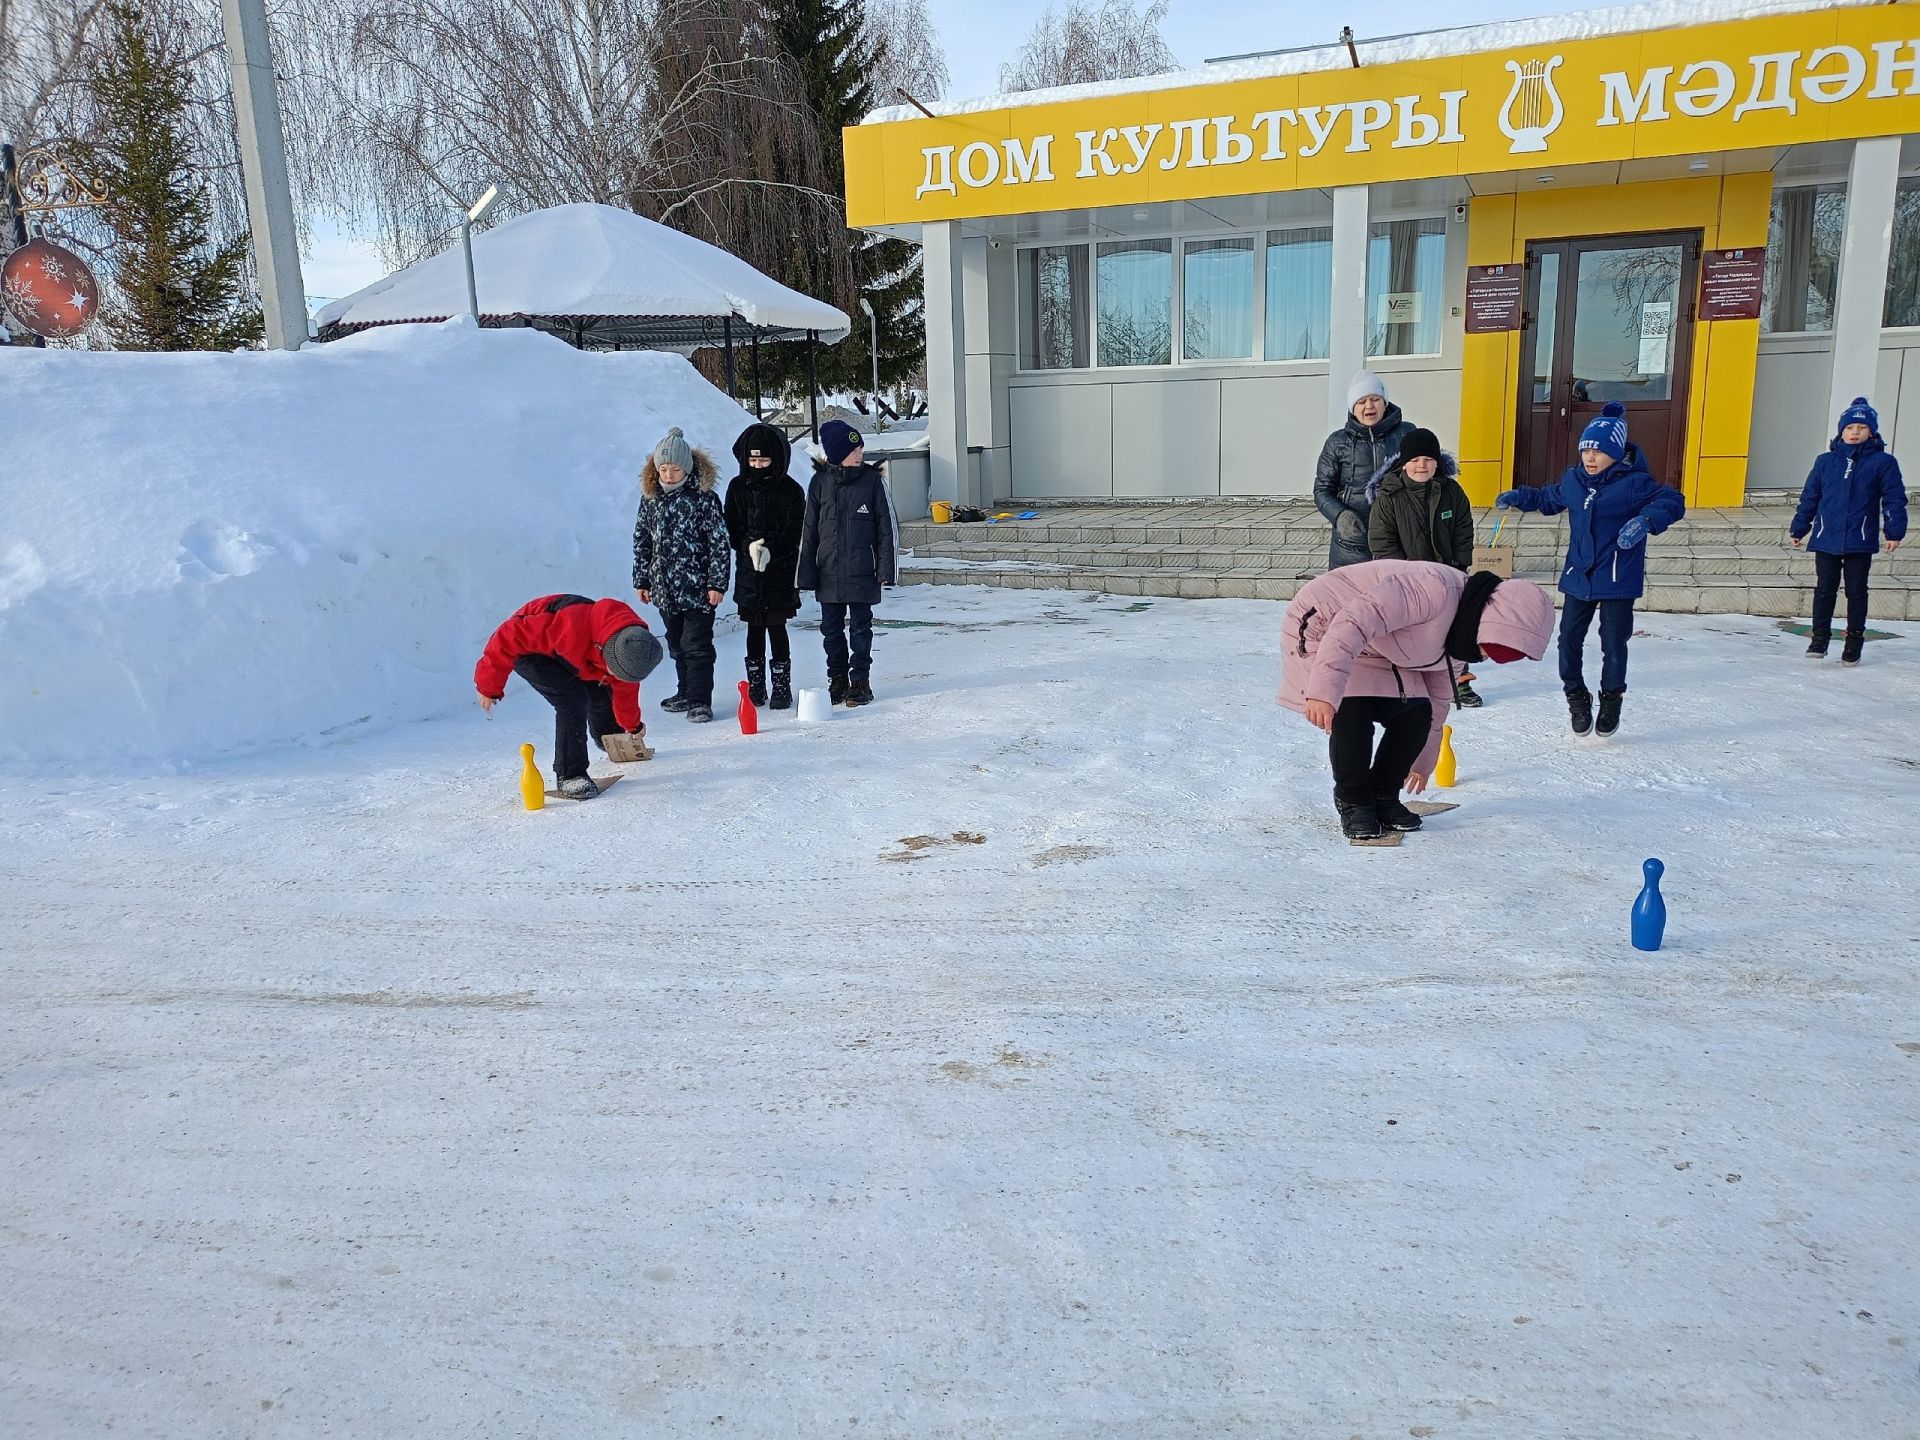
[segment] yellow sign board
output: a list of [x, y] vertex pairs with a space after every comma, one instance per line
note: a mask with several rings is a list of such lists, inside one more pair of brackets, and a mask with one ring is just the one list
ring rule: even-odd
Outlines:
[[1735, 150], [1920, 131], [1920, 17], [1910, 5], [1825, 10], [1451, 57], [1110, 95], [852, 127], [844, 130], [849, 222], [866, 226], [1248, 194]]

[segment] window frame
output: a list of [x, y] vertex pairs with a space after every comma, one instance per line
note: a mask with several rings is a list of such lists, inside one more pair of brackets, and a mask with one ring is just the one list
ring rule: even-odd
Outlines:
[[[1429, 233], [1441, 242], [1440, 282], [1434, 295], [1436, 348], [1399, 353], [1383, 352], [1376, 354], [1371, 351], [1370, 342], [1374, 323], [1371, 313], [1362, 317], [1366, 339], [1363, 346], [1363, 363], [1371, 368], [1376, 361], [1397, 362], [1444, 359], [1446, 350], [1449, 316], [1447, 305], [1447, 252], [1452, 231], [1445, 212], [1423, 209], [1370, 214], [1368, 220], [1366, 267], [1366, 298], [1370, 305], [1374, 299], [1371, 251], [1377, 227], [1406, 222], [1434, 222], [1439, 228]], [[1381, 294], [1394, 293], [1383, 288]]]
[[[1796, 177], [1790, 184], [1773, 184], [1769, 197], [1768, 251], [1772, 253], [1772, 219], [1774, 208], [1783, 192], [1793, 190], [1838, 193], [1843, 201], [1843, 237], [1839, 252], [1835, 256], [1834, 298], [1837, 305], [1845, 251], [1844, 238], [1845, 210], [1851, 203], [1850, 187], [1846, 179], [1828, 179]], [[1810, 339], [1830, 343], [1833, 332], [1831, 322], [1825, 329], [1768, 329], [1775, 296], [1767, 286], [1763, 275], [1762, 313], [1759, 322], [1759, 338], [1764, 341], [1780, 339]], [[1886, 287], [1883, 280], [1883, 322]], [[1888, 259], [1891, 265], [1891, 246]]]

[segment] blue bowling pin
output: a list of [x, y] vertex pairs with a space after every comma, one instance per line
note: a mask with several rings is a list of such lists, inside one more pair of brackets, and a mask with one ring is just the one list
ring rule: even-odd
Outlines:
[[1643, 863], [1645, 882], [1632, 908], [1631, 919], [1631, 940], [1636, 949], [1651, 952], [1660, 950], [1667, 916], [1666, 908], [1659, 886], [1665, 868], [1660, 860], [1650, 857]]

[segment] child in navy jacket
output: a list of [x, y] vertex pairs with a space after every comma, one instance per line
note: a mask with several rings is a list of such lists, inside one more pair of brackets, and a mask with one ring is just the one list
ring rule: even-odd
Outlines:
[[[1611, 401], [1580, 436], [1580, 460], [1550, 486], [1513, 489], [1499, 495], [1497, 505], [1550, 515], [1568, 512], [1568, 549], [1559, 588], [1564, 598], [1559, 635], [1559, 665], [1574, 734], [1611, 736], [1618, 728], [1626, 683], [1628, 641], [1633, 629], [1634, 601], [1644, 592], [1645, 540], [1663, 532], [1685, 514], [1681, 492], [1654, 479], [1637, 448], [1628, 442], [1624, 406]], [[1602, 657], [1600, 706], [1597, 722], [1583, 674], [1583, 645], [1596, 612], [1600, 618]]]
[[1893, 554], [1907, 535], [1906, 498], [1900, 468], [1878, 433], [1878, 415], [1865, 397], [1857, 397], [1840, 417], [1836, 437], [1814, 463], [1790, 527], [1790, 539], [1797, 548], [1805, 542], [1816, 558], [1816, 582], [1808, 656], [1823, 657], [1828, 653], [1833, 613], [1843, 574], [1847, 599], [1847, 624], [1842, 656], [1843, 664], [1857, 664], [1862, 656], [1868, 610], [1868, 575], [1875, 551], [1880, 548], [1883, 515], [1886, 553]]

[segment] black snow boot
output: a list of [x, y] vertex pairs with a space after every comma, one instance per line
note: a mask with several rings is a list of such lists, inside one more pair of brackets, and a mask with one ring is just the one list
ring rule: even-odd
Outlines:
[[1862, 657], [1865, 637], [1862, 631], [1847, 631], [1845, 635], [1842, 654], [1842, 663], [1848, 665], [1857, 665]]
[[862, 706], [872, 703], [875, 697], [866, 673], [857, 672], [851, 677], [845, 703], [850, 708]]
[[793, 703], [793, 695], [791, 685], [791, 661], [773, 661], [771, 672], [772, 677], [769, 707], [776, 710], [783, 710], [791, 707]]
[[1599, 714], [1594, 729], [1596, 734], [1603, 737], [1613, 735], [1619, 727], [1624, 696], [1624, 692], [1603, 692], [1600, 697]]
[[1594, 723], [1592, 696], [1588, 690], [1582, 689], [1566, 692], [1572, 731], [1577, 736], [1586, 736], [1592, 732]]
[[849, 691], [847, 676], [844, 672], [829, 672], [828, 681], [829, 704], [838, 705], [846, 701]]
[[677, 690], [675, 694], [659, 702], [658, 708], [665, 712], [672, 713], [684, 713], [689, 709], [691, 702]]
[[689, 705], [687, 715], [690, 722], [697, 723], [710, 723], [714, 717], [710, 704], [696, 702]]
[[600, 792], [599, 786], [589, 777], [584, 775], [570, 778], [560, 782], [557, 788], [562, 795], [575, 800], [583, 800], [596, 797]]
[[1376, 813], [1383, 829], [1401, 832], [1418, 831], [1422, 825], [1422, 817], [1403, 804], [1397, 794], [1377, 797], [1375, 803]]
[[1809, 642], [1805, 654], [1810, 657], [1824, 658], [1828, 655], [1831, 636], [1829, 631], [1814, 630], [1809, 632]]
[[1373, 803], [1354, 803], [1342, 802], [1336, 798], [1335, 805], [1340, 816], [1343, 835], [1350, 840], [1367, 840], [1379, 838], [1383, 832], [1376, 807]]
[[748, 695], [750, 702], [756, 706], [766, 706], [768, 702], [768, 694], [766, 684], [766, 662], [749, 660], [746, 663], [746, 674], [749, 686]]
[[1455, 703], [1462, 708], [1481, 708], [1484, 704], [1484, 700], [1472, 687], [1472, 681], [1462, 680], [1456, 683]]

